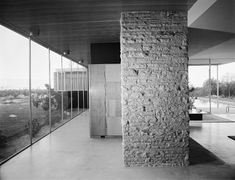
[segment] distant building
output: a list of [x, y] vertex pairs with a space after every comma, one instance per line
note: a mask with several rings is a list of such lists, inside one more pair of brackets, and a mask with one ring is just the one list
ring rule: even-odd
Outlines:
[[85, 69], [81, 68], [73, 69], [72, 72], [70, 68], [66, 69], [56, 69], [56, 71], [54, 73], [54, 90], [57, 91], [87, 91], [88, 87], [87, 78], [87, 73]]

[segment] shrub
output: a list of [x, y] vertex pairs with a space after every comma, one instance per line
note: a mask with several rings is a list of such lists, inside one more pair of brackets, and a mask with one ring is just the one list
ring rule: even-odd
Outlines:
[[32, 120], [32, 136], [34, 137], [39, 131], [41, 129], [40, 124], [38, 121], [39, 120], [35, 118], [35, 119]]
[[5, 146], [7, 142], [7, 137], [3, 135], [2, 136], [2, 131], [0, 129], [0, 147]]

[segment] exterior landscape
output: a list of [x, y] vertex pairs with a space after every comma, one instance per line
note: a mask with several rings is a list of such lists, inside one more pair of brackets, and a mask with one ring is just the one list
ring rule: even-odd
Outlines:
[[[30, 120], [29, 91], [27, 90], [1, 90], [0, 93], [0, 153], [0, 160], [4, 159], [15, 152], [16, 152], [30, 144], [29, 127]], [[34, 90], [32, 94], [32, 116], [33, 114], [32, 123], [32, 129], [33, 141], [34, 141], [46, 134], [49, 133], [49, 102], [48, 91], [42, 90]], [[61, 114], [61, 93], [51, 90], [51, 116], [52, 128], [56, 128], [58, 126], [62, 123]], [[68, 97], [64, 95], [63, 103], [64, 101], [64, 116], [70, 115], [70, 109], [66, 108], [68, 105]], [[63, 120], [66, 121], [66, 119]]]

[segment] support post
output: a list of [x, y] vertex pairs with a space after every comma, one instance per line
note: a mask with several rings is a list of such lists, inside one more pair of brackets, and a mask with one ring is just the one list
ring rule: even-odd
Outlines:
[[70, 84], [71, 92], [70, 90], [71, 94], [70, 102], [71, 104], [71, 109], [70, 114], [71, 112], [70, 116], [70, 119], [74, 118], [73, 117], [73, 96], [72, 98], [73, 94], [72, 96], [73, 90], [73, 80], [72, 75], [73, 77], [72, 66], [72, 61], [70, 61], [70, 71], [71, 69], [70, 74]]
[[79, 99], [79, 66], [77, 63], [77, 92], [78, 90], [77, 95], [77, 100], [78, 104], [77, 102], [78, 106], [78, 115], [80, 113], [80, 109], [79, 104], [80, 106]]
[[211, 89], [212, 91], [211, 84], [211, 59], [209, 59], [209, 113], [211, 113]]
[[87, 109], [89, 109], [89, 72], [88, 74], [89, 71], [87, 66], [87, 72], [86, 70], [87, 78], [86, 82], [87, 80]]
[[29, 37], [29, 93], [30, 109], [30, 118], [29, 129], [30, 141], [30, 145], [32, 145], [32, 137], [33, 139], [32, 134], [32, 117], [33, 119], [32, 114], [32, 98], [31, 83], [31, 34]]
[[[64, 106], [63, 92], [65, 88], [65, 75], [63, 71], [63, 57], [61, 54], [61, 83], [60, 81], [61, 85], [61, 121], [63, 121], [64, 117], [64, 107], [63, 104]], [[63, 82], [62, 79], [62, 78], [64, 78]]]
[[83, 70], [81, 74], [81, 78], [82, 84], [81, 82], [82, 86], [82, 112], [84, 109], [84, 96], [83, 98], [84, 94], [84, 89], [83, 85], [84, 87], [83, 82]]
[[84, 71], [83, 84], [83, 109], [85, 109], [85, 83], [86, 75], [86, 71]]
[[49, 90], [48, 94], [49, 98], [49, 129], [50, 131], [49, 132], [51, 133], [52, 126], [51, 119], [51, 65], [50, 54], [50, 50], [48, 47], [48, 55], [49, 69], [49, 87], [48, 92]]
[[219, 66], [217, 63], [217, 108], [219, 108]]

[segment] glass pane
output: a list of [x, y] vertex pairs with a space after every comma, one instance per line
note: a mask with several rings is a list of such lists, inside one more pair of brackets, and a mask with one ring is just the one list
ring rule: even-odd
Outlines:
[[33, 142], [49, 133], [50, 129], [49, 122], [49, 68], [48, 49], [45, 48], [38, 44], [34, 42], [32, 42], [32, 49], [31, 70], [31, 83], [32, 95], [31, 93], [32, 99], [32, 130]]
[[190, 103], [191, 109], [194, 109], [194, 111], [202, 111], [209, 112], [209, 66], [189, 66], [189, 75], [190, 99]]
[[61, 56], [53, 52], [51, 52], [50, 65], [51, 69], [50, 70], [51, 76], [50, 74], [51, 80], [51, 115], [52, 131], [63, 123], [62, 118], [62, 101], [63, 79], [63, 75], [62, 77], [63, 70], [62, 72]]
[[[216, 108], [214, 108], [212, 112], [217, 115], [221, 116], [221, 117], [229, 119], [234, 121], [235, 107], [235, 75], [234, 71], [235, 67], [235, 63], [230, 63], [228, 64], [220, 65], [218, 70], [219, 88], [219, 96], [218, 101], [214, 100], [214, 104], [216, 104]], [[211, 90], [214, 91], [215, 91], [215, 87]]]
[[15, 153], [19, 151], [30, 144], [29, 127], [29, 119], [30, 115], [29, 110], [29, 72], [29, 44], [27, 39], [12, 31], [0, 25], [0, 162], [4, 160]]
[[79, 94], [78, 99], [79, 104], [78, 105], [79, 109], [78, 107], [78, 113], [81, 113], [83, 110], [83, 88], [82, 81], [83, 83], [82, 78], [83, 67], [81, 65], [77, 64], [78, 76], [77, 80], [78, 82], [78, 96]]
[[82, 104], [81, 106], [83, 110], [86, 108], [86, 68], [82, 67], [81, 68], [81, 95], [82, 93], [81, 100], [81, 104]]
[[211, 66], [211, 113], [218, 113], [224, 111], [225, 113], [225, 108], [222, 109], [217, 106], [217, 66]]
[[71, 92], [72, 88], [71, 77], [71, 61], [66, 58], [63, 58], [63, 77], [64, 81], [63, 94], [63, 115], [64, 121], [67, 121], [71, 119]]
[[87, 98], [88, 94], [88, 81], [87, 70], [88, 69], [84, 68], [85, 72], [84, 73], [84, 108], [87, 109], [88, 107], [88, 96]]
[[72, 117], [76, 117], [74, 116], [78, 115], [78, 80], [77, 82], [78, 75], [77, 64], [74, 62], [72, 62]]
[[81, 69], [81, 73], [82, 81], [81, 79], [82, 83], [82, 106], [83, 110], [87, 108], [87, 94], [88, 86], [87, 75], [87, 71], [85, 67], [82, 67]]

